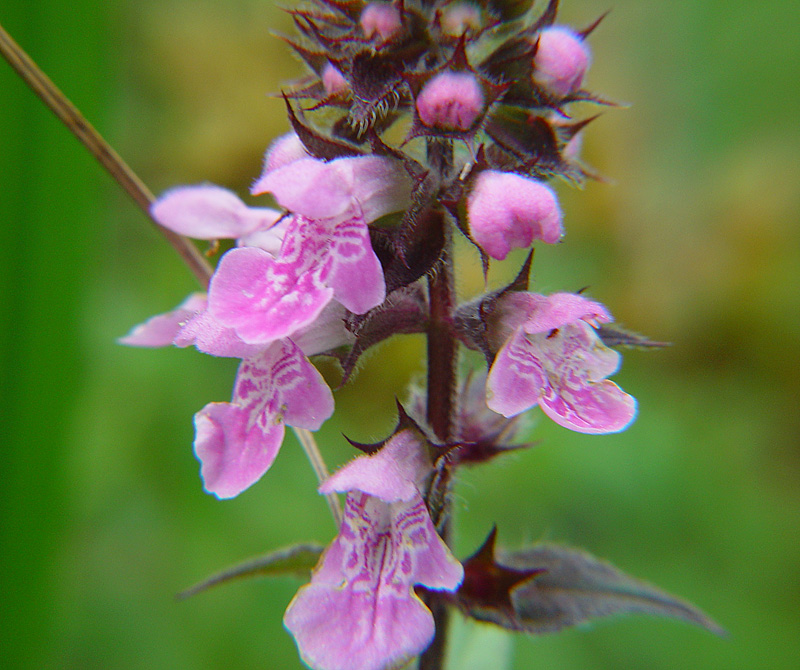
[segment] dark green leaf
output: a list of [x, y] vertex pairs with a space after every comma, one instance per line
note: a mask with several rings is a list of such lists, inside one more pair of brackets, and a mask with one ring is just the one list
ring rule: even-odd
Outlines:
[[298, 544], [269, 553], [230, 567], [185, 590], [177, 595], [177, 599], [185, 599], [219, 584], [241, 578], [257, 576], [282, 576], [289, 575], [306, 577], [317, 563], [324, 549], [321, 545], [313, 544]]

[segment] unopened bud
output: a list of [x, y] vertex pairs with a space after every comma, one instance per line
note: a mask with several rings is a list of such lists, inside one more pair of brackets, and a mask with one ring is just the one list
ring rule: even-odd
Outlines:
[[447, 130], [468, 131], [484, 110], [484, 95], [480, 84], [474, 74], [467, 72], [457, 72], [445, 71], [435, 76], [426, 83], [416, 100], [416, 108], [421, 122], [428, 127], [435, 127]]
[[467, 215], [471, 237], [480, 248], [491, 257], [500, 260], [504, 259], [512, 248], [527, 248], [536, 240], [552, 243], [558, 242], [562, 235], [562, 217], [555, 194], [551, 188], [542, 182], [513, 173], [488, 170], [482, 172], [477, 178], [467, 201]]
[[360, 24], [363, 31], [367, 38], [371, 38], [377, 35], [382, 41], [386, 41], [392, 38], [402, 27], [402, 23], [400, 13], [397, 7], [392, 4], [381, 2], [374, 2], [367, 5], [362, 12], [360, 18]]
[[564, 97], [578, 90], [581, 86], [585, 74], [590, 64], [590, 52], [581, 37], [571, 30], [560, 26], [554, 26], [544, 30], [539, 34], [537, 50], [534, 61], [535, 70], [533, 76], [537, 83], [552, 93], [560, 97]]
[[323, 70], [321, 77], [322, 83], [326, 93], [329, 95], [334, 95], [347, 91], [350, 87], [348, 82], [339, 70], [332, 63], [328, 63]]
[[441, 15], [441, 26], [444, 33], [455, 37], [459, 37], [468, 30], [475, 31], [480, 30], [481, 24], [481, 16], [480, 9], [474, 5], [467, 3], [459, 3], [450, 5], [443, 9]]

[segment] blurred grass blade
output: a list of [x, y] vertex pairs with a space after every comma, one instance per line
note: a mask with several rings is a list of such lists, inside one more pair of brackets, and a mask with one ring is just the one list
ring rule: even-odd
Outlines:
[[149, 218], [180, 256], [202, 286], [206, 289], [213, 271], [208, 262], [189, 239], [161, 226], [150, 216], [150, 206], [153, 201], [153, 195], [135, 173], [51, 80], [0, 25], [0, 53], [23, 80], [53, 113], [81, 143]]
[[183, 600], [217, 585], [242, 578], [258, 576], [281, 576], [290, 575], [306, 577], [317, 563], [324, 549], [321, 545], [313, 544], [298, 544], [269, 553], [230, 567], [183, 591], [175, 596], [179, 600]]

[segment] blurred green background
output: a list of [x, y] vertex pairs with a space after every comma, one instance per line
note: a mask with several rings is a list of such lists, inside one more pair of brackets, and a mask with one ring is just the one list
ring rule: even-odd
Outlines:
[[[610, 7], [614, 10], [590, 40], [596, 57], [587, 85], [632, 108], [608, 111], [588, 129], [584, 154], [614, 185], [590, 183], [581, 191], [560, 185], [568, 233], [564, 244], [537, 253], [535, 287], [546, 292], [584, 287], [629, 327], [675, 345], [660, 353], [629, 352], [616, 381], [640, 401], [640, 418], [625, 434], [601, 437], [577, 435], [542, 420], [531, 431], [540, 446], [464, 476], [457, 490], [457, 555], [469, 555], [497, 521], [501, 544], [512, 549], [541, 538], [577, 545], [698, 604], [731, 632], [726, 641], [680, 623], [644, 618], [622, 619], [555, 636], [515, 640], [514, 668], [789, 670], [800, 659], [800, 162], [800, 4], [777, 0], [736, 3], [725, 0], [566, 0], [561, 18], [581, 27]], [[2, 224], [2, 438], [2, 575], [0, 664], [5, 668], [300, 668], [291, 637], [282, 629], [281, 615], [300, 581], [241, 581], [178, 604], [172, 594], [224, 566], [296, 540], [328, 541], [335, 531], [298, 446], [290, 436], [269, 476], [233, 501], [220, 502], [202, 492], [192, 451], [192, 414], [209, 401], [228, 399], [236, 363], [184, 350], [135, 350], [115, 345], [115, 339], [150, 315], [170, 309], [196, 288], [191, 277], [146, 220], [4, 64], [0, 63], [0, 216]], [[302, 71], [270, 31], [291, 31], [287, 17], [270, 0], [187, 1], [3, 0], [0, 20], [157, 193], [174, 184], [209, 180], [245, 193], [270, 139], [288, 129], [281, 103], [268, 95]], [[355, 382], [337, 394], [337, 416], [321, 430], [320, 440], [333, 465], [351, 457], [339, 433], [364, 442], [384, 435], [393, 420], [393, 395], [420, 372], [421, 340], [410, 337], [388, 343], [368, 358]], [[465, 297], [478, 290], [477, 259], [467, 253], [474, 274], [461, 280]], [[495, 272], [498, 279], [514, 270], [519, 256]]]

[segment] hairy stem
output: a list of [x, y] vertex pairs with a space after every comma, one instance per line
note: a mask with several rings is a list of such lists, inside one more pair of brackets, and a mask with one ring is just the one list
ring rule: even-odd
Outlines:
[[[457, 351], [457, 343], [453, 335], [451, 319], [455, 300], [449, 249], [447, 249], [435, 272], [429, 279], [430, 315], [428, 334], [428, 378], [427, 419], [437, 437], [444, 443], [451, 438], [453, 426], [453, 412]], [[420, 657], [418, 670], [441, 670], [444, 664], [449, 616], [449, 610], [434, 591], [424, 598], [433, 615], [436, 631], [432, 643]], [[445, 468], [436, 472], [429, 491], [427, 500], [432, 520], [443, 540], [450, 544], [450, 527], [449, 494], [450, 480], [449, 471]]]
[[142, 181], [37, 65], [0, 25], [0, 52], [10, 65], [54, 114], [75, 136], [148, 217], [177, 252], [202, 286], [207, 287], [213, 271], [207, 260], [189, 239], [160, 226], [151, 216], [149, 210], [154, 198]]
[[[437, 438], [442, 442], [447, 442], [452, 438], [454, 401], [458, 344], [453, 331], [453, 314], [456, 302], [452, 261], [451, 236], [446, 232], [446, 240], [441, 258], [428, 279], [430, 311], [427, 334], [427, 420]], [[420, 657], [418, 670], [443, 670], [448, 632], [449, 608], [434, 592], [426, 594], [424, 598], [433, 615], [435, 626], [435, 635], [431, 644]], [[427, 501], [432, 520], [443, 540], [449, 544], [451, 531], [449, 504], [450, 475], [446, 467], [437, 471], [428, 492]], [[443, 179], [451, 172], [453, 158], [452, 145], [449, 141], [433, 140], [428, 143], [428, 163]]]

